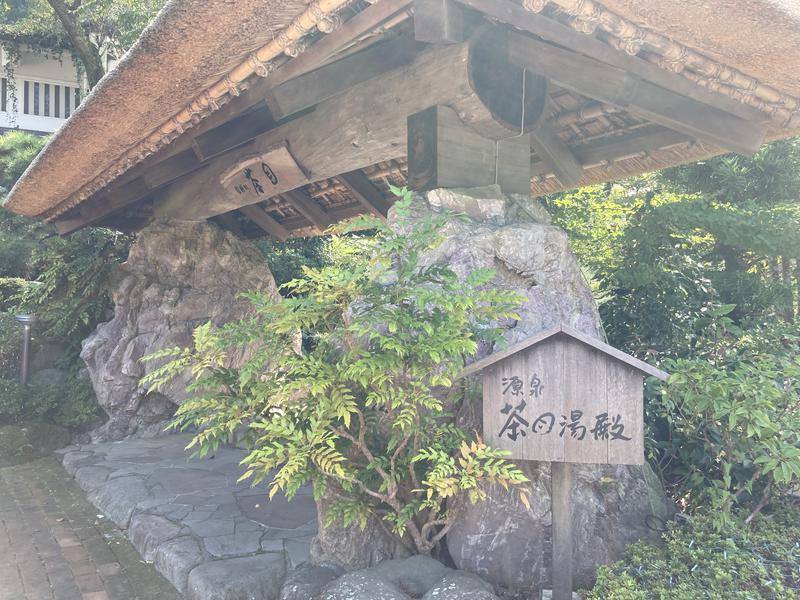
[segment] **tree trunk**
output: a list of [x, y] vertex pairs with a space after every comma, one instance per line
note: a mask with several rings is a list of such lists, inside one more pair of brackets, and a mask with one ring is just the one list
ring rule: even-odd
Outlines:
[[69, 9], [63, 0], [48, 0], [69, 38], [74, 52], [80, 60], [84, 67], [90, 88], [95, 86], [105, 73], [98, 49], [93, 45], [88, 36], [81, 27], [76, 14]]

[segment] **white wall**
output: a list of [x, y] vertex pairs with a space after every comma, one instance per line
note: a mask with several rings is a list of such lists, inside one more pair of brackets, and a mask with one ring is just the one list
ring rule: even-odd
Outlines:
[[[75, 90], [79, 88], [81, 100], [85, 94], [85, 83], [78, 81], [76, 69], [70, 53], [66, 51], [59, 54], [34, 52], [23, 49], [13, 67], [13, 84], [17, 103], [13, 102], [11, 95], [12, 82], [6, 81], [5, 110], [0, 110], [0, 128], [18, 129], [49, 133], [59, 128], [66, 118], [75, 108]], [[0, 77], [7, 78], [5, 66], [9, 60], [4, 50], [0, 48]], [[28, 92], [27, 112], [25, 108], [25, 93], [26, 81]], [[69, 94], [69, 103], [64, 97]], [[3, 93], [0, 88], [0, 100]]]

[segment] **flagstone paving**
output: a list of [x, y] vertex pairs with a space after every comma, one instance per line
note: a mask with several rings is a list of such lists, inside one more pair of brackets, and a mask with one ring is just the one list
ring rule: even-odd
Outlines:
[[245, 452], [232, 448], [221, 448], [212, 458], [192, 459], [184, 449], [191, 438], [187, 435], [168, 435], [157, 438], [70, 447], [60, 451], [64, 468], [87, 493], [89, 501], [119, 528], [127, 530], [127, 536], [144, 559], [149, 562], [189, 600], [236, 597], [268, 598], [277, 596], [287, 572], [308, 560], [311, 541], [317, 530], [316, 507], [309, 489], [304, 489], [289, 503], [279, 494], [271, 502], [267, 498], [267, 483], [252, 488], [249, 483], [237, 481], [242, 472], [240, 464]]
[[66, 473], [56, 459], [51, 457], [17, 466], [0, 468], [0, 600], [177, 600], [180, 596], [169, 582], [142, 560], [123, 532], [106, 518], [99, 516], [97, 511], [86, 499], [84, 493]]

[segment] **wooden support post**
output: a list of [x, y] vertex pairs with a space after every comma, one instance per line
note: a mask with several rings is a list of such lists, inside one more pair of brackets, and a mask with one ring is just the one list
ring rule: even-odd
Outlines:
[[572, 464], [564, 462], [551, 462], [551, 501], [552, 523], [552, 600], [572, 600], [573, 580], [573, 552], [570, 495], [572, 484]]
[[409, 187], [416, 191], [425, 191], [437, 188], [476, 187], [498, 184], [505, 193], [530, 193], [530, 139], [528, 135], [497, 141], [485, 138], [462, 123], [457, 113], [447, 106], [436, 105], [408, 117], [408, 153]]
[[463, 8], [453, 0], [414, 0], [414, 34], [416, 40], [424, 42], [442, 44], [462, 42], [465, 38]]

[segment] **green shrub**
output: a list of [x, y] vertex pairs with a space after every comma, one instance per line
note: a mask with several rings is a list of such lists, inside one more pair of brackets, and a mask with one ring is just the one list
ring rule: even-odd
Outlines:
[[[195, 331], [195, 348], [162, 352], [149, 359], [175, 359], [148, 378], [156, 387], [189, 366], [199, 378], [192, 390], [199, 394], [179, 407], [174, 425], [200, 427], [191, 445], [204, 454], [246, 426], [251, 452], [243, 462], [248, 468], [243, 478], [258, 481], [273, 475], [270, 495], [282, 491], [291, 498], [304, 483], [312, 481], [316, 498], [328, 491], [335, 497], [328, 518], [364, 524], [375, 515], [413, 551], [428, 554], [452, 527], [452, 504], [465, 496], [475, 502], [485, 496], [484, 484], [495, 482], [518, 489], [523, 500], [525, 476], [499, 452], [457, 426], [454, 413], [466, 398], [453, 379], [481, 340], [498, 341], [497, 320], [514, 317], [519, 295], [491, 288], [492, 271], [476, 271], [463, 283], [448, 266], [425, 266], [420, 257], [442, 241], [437, 230], [455, 215], [411, 219], [412, 200], [409, 194], [394, 205], [402, 224], [399, 234], [377, 219], [362, 218], [350, 228], [375, 228], [375, 240], [349, 240], [356, 248], [344, 263], [304, 271], [304, 277], [286, 284], [290, 296], [280, 303], [258, 294], [249, 295], [257, 310], [257, 317], [217, 330], [206, 324]], [[228, 356], [251, 344], [256, 348], [250, 359], [238, 369], [229, 368]], [[298, 347], [299, 333], [305, 334], [306, 350], [301, 353]]]
[[715, 520], [709, 514], [692, 517], [687, 524], [672, 524], [664, 537], [664, 543], [639, 542], [627, 547], [624, 559], [612, 565], [599, 567], [596, 585], [582, 596], [588, 600], [755, 600], [759, 599], [778, 600], [796, 599], [800, 593], [800, 511], [797, 507], [783, 506], [769, 518], [758, 519], [753, 528], [743, 528], [727, 524], [721, 531], [717, 530]]
[[19, 325], [12, 314], [4, 312], [0, 312], [0, 378], [14, 379], [17, 375], [19, 366], [19, 358], [21, 343], [21, 337]]
[[[666, 365], [672, 373], [669, 382], [650, 398], [647, 411], [651, 428], [651, 447], [672, 493], [682, 500], [685, 508], [712, 507], [713, 521], [720, 527], [740, 516], [747, 524], [774, 498], [796, 489], [800, 482], [800, 332], [789, 326], [755, 329], [745, 334], [737, 330], [727, 318], [719, 314], [712, 321], [722, 325], [699, 352], [697, 358], [672, 361]], [[731, 307], [723, 307], [719, 312], [731, 311]]]
[[82, 429], [97, 422], [99, 415], [98, 406], [90, 382], [74, 369], [68, 373], [66, 380], [63, 384], [33, 383], [23, 389], [16, 380], [0, 379], [0, 424], [10, 424], [25, 421], [41, 421], [74, 429]]
[[26, 431], [17, 426], [6, 425], [0, 427], [0, 467], [12, 463], [19, 459], [25, 459], [31, 455], [33, 449]]
[[62, 399], [52, 419], [53, 423], [72, 429], [83, 430], [92, 425], [97, 425], [101, 412], [97, 402], [94, 390], [89, 379], [81, 374], [77, 369], [73, 369], [68, 376]]
[[16, 380], [0, 378], [0, 423], [7, 422], [14, 422], [19, 418], [22, 413], [22, 388]]

